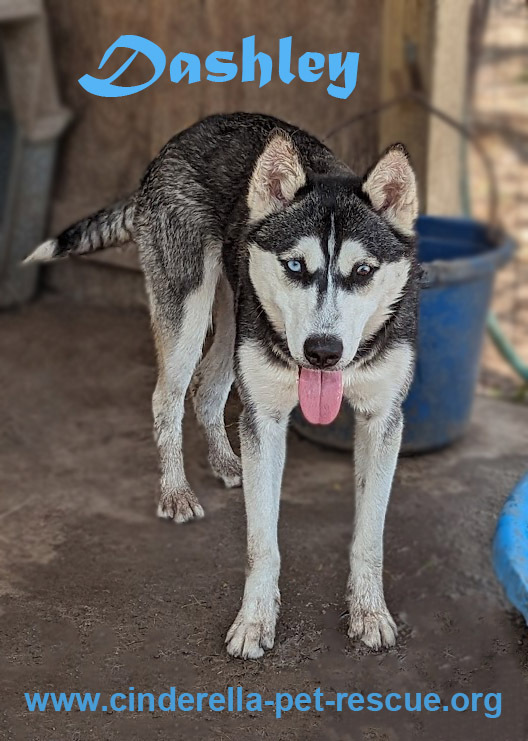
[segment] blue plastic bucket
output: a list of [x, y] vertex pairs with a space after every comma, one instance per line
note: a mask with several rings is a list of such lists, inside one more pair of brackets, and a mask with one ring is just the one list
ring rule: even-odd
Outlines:
[[[419, 323], [416, 370], [413, 383], [404, 407], [405, 425], [402, 451], [406, 453], [423, 452], [443, 447], [459, 438], [468, 426], [478, 375], [480, 357], [495, 273], [512, 255], [514, 247], [512, 240], [503, 239], [499, 245], [491, 242], [486, 226], [470, 219], [423, 216], [418, 219], [419, 257], [424, 273], [419, 308]], [[353, 446], [353, 411], [345, 404], [336, 421], [328, 427], [314, 426], [306, 422], [298, 409], [293, 414], [293, 425], [303, 436], [327, 446], [350, 450]]]

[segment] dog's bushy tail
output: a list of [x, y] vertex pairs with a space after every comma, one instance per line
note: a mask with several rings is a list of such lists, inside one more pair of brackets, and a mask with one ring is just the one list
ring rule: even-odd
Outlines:
[[55, 258], [65, 257], [69, 255], [83, 255], [124, 243], [133, 239], [133, 225], [135, 206], [134, 198], [132, 197], [100, 211], [75, 223], [60, 234], [57, 238], [48, 240], [40, 245], [25, 259], [24, 263], [39, 261], [49, 261]]

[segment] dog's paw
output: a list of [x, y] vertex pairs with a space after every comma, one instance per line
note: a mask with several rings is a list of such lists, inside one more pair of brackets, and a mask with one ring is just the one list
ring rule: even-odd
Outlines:
[[273, 649], [278, 609], [278, 600], [266, 609], [261, 605], [259, 609], [251, 611], [246, 610], [242, 606], [226, 637], [227, 651], [231, 656], [244, 659], [256, 659], [261, 657], [265, 650]]
[[158, 517], [168, 520], [172, 520], [178, 524], [184, 523], [196, 519], [200, 519], [204, 517], [204, 511], [197, 498], [189, 487], [162, 494], [158, 505], [157, 512]]
[[229, 455], [215, 456], [210, 456], [210, 464], [213, 472], [216, 477], [223, 481], [226, 488], [233, 488], [240, 487], [242, 482], [242, 468], [240, 458], [230, 451]]
[[381, 648], [387, 648], [395, 645], [398, 631], [395, 623], [386, 606], [379, 610], [372, 610], [362, 609], [356, 606], [350, 606], [350, 617], [348, 635], [352, 640], [359, 639], [370, 648], [377, 650]]

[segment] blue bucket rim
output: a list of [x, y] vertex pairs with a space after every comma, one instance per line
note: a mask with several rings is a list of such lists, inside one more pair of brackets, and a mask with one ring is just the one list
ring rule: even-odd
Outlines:
[[[475, 256], [446, 260], [440, 259], [420, 263], [422, 271], [421, 286], [425, 288], [429, 288], [446, 284], [466, 282], [489, 276], [511, 259], [516, 247], [514, 240], [503, 231], [493, 233], [481, 222], [465, 217], [445, 217], [425, 215], [420, 215], [419, 220], [441, 223], [446, 223], [450, 222], [454, 225], [474, 226], [482, 230], [489, 242], [489, 248]], [[428, 234], [425, 238], [430, 240], [435, 238]]]

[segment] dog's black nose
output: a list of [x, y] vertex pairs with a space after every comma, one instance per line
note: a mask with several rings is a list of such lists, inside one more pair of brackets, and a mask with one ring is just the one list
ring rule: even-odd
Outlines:
[[342, 356], [343, 348], [342, 342], [338, 337], [325, 335], [314, 335], [307, 338], [304, 344], [304, 353], [307, 360], [315, 367], [322, 369], [330, 368], [336, 365]]

